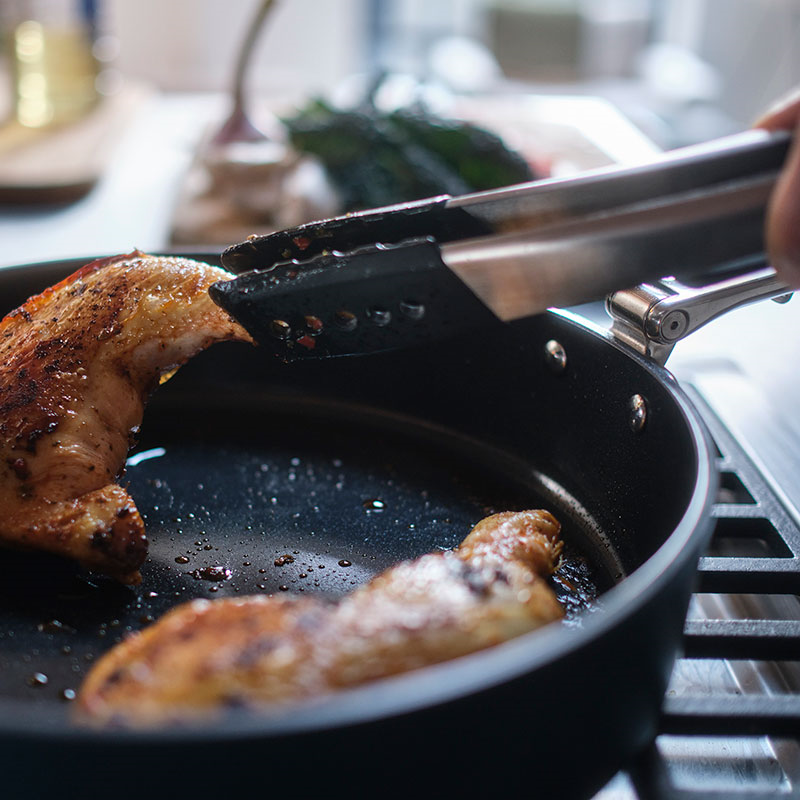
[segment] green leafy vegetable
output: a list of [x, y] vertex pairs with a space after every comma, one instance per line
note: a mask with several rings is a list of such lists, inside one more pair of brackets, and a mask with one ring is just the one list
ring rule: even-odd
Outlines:
[[341, 195], [345, 211], [369, 208], [444, 194], [458, 195], [530, 180], [534, 177], [529, 165], [520, 155], [509, 150], [498, 136], [472, 124], [440, 119], [423, 110], [404, 110], [385, 115], [369, 104], [358, 110], [337, 110], [320, 100], [315, 100], [293, 117], [284, 120], [295, 149], [318, 156]]

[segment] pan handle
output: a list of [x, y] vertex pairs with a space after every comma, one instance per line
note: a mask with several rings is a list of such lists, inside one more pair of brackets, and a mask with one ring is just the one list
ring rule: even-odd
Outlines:
[[612, 319], [611, 332], [614, 337], [664, 367], [676, 342], [684, 338], [712, 320], [735, 308], [768, 298], [780, 303], [788, 302], [793, 297], [787, 286], [778, 279], [774, 270], [762, 263], [752, 265], [750, 270], [706, 286], [696, 287], [686, 285], [675, 279], [664, 279], [652, 284], [643, 284], [632, 289], [614, 292], [606, 297], [606, 309]]

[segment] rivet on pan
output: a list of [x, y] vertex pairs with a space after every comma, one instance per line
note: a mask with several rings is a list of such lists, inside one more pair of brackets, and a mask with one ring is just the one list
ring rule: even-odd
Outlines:
[[400, 302], [399, 307], [402, 314], [406, 317], [412, 320], [419, 320], [423, 318], [425, 314], [425, 306], [421, 303], [411, 300], [405, 300]]
[[340, 310], [334, 313], [334, 317], [336, 324], [342, 329], [346, 331], [351, 331], [355, 329], [358, 321], [356, 316], [352, 312], [345, 310]]
[[270, 330], [273, 336], [279, 339], [287, 339], [291, 332], [291, 327], [286, 321], [278, 319], [273, 319], [270, 325]]
[[306, 315], [304, 319], [306, 327], [311, 333], [318, 333], [322, 330], [323, 326], [322, 320], [315, 316], [311, 315]]
[[640, 433], [644, 429], [647, 419], [647, 407], [645, 399], [639, 394], [635, 394], [630, 399], [628, 403], [629, 419], [629, 424], [633, 433]]
[[546, 363], [553, 373], [560, 373], [565, 370], [567, 363], [567, 355], [565, 349], [558, 341], [551, 339], [545, 345], [545, 353]]
[[367, 311], [370, 320], [377, 326], [382, 327], [388, 325], [391, 321], [392, 314], [388, 309], [381, 307], [373, 307]]

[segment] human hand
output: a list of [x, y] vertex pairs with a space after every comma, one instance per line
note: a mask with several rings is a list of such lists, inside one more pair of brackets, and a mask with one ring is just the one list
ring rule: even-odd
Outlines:
[[800, 88], [782, 99], [770, 109], [756, 122], [754, 126], [773, 131], [780, 130], [795, 131], [795, 140], [768, 204], [766, 227], [766, 240], [768, 252], [772, 265], [783, 280], [794, 288], [800, 288]]

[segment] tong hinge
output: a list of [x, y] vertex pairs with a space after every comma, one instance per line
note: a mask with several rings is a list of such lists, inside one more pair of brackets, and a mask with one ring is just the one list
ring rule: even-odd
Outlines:
[[720, 315], [737, 307], [768, 298], [781, 302], [787, 302], [791, 297], [788, 287], [778, 280], [772, 268], [766, 267], [701, 287], [692, 287], [681, 283], [673, 278], [666, 278], [652, 284], [643, 284], [631, 289], [611, 293], [606, 299], [606, 310], [612, 318], [611, 332], [614, 337], [663, 366], [666, 362], [676, 342], [692, 333]]

